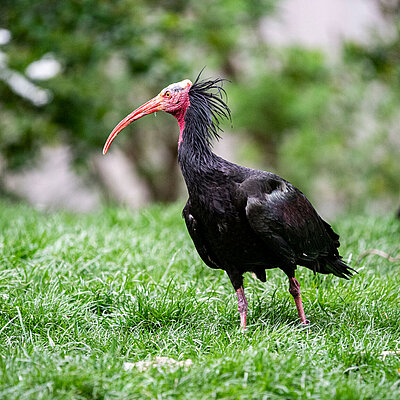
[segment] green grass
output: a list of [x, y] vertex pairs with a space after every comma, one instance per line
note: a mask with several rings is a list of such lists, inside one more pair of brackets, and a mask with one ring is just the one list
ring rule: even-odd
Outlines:
[[[245, 333], [240, 332], [236, 296], [224, 272], [209, 269], [199, 260], [180, 216], [180, 206], [152, 207], [137, 213], [122, 209], [107, 209], [98, 214], [79, 216], [63, 213], [42, 213], [25, 206], [1, 202], [0, 207], [0, 399], [218, 399], [400, 399], [400, 356], [392, 355], [382, 358], [381, 351], [400, 350], [400, 263], [371, 255], [363, 259], [358, 267], [359, 274], [349, 281], [329, 276], [315, 276], [303, 267], [297, 270], [306, 314], [312, 325], [309, 334], [298, 327], [295, 305], [289, 293], [286, 275], [275, 269], [267, 272], [267, 283], [263, 284], [247, 274], [245, 280], [245, 289], [249, 304], [249, 330]], [[341, 252], [353, 267], [359, 255], [369, 248], [378, 248], [394, 256], [400, 252], [400, 222], [394, 219], [353, 216], [338, 220], [334, 225], [342, 239]], [[158, 356], [193, 360], [193, 365], [185, 368], [162, 366], [140, 371], [136, 368], [126, 371], [123, 363], [151, 360]]]

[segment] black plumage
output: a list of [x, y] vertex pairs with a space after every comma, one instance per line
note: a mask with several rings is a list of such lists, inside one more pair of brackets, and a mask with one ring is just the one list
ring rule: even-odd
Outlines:
[[[331, 273], [342, 278], [347, 278], [352, 275], [353, 270], [344, 263], [338, 252], [339, 237], [332, 229], [318, 214], [302, 192], [287, 181], [274, 174], [237, 165], [223, 159], [212, 152], [210, 139], [219, 137], [219, 117], [230, 118], [230, 111], [223, 98], [222, 80], [216, 79], [211, 81], [195, 82], [189, 91], [190, 105], [185, 114], [185, 126], [178, 152], [178, 159], [188, 190], [189, 198], [183, 211], [183, 215], [190, 235], [201, 258], [210, 268], [219, 268], [226, 271], [234, 288], [238, 292], [239, 306], [242, 316], [242, 326], [246, 324], [247, 304], [244, 297], [243, 284], [243, 273], [253, 271], [260, 280], [266, 281], [265, 269], [276, 267], [282, 269], [291, 280], [290, 292], [301, 301], [299, 287], [294, 278], [297, 265], [302, 265], [316, 272], [326, 274]], [[301, 306], [299, 313], [303, 323], [307, 323]]]
[[132, 122], [148, 114], [162, 110], [172, 114], [177, 119], [180, 129], [178, 160], [188, 190], [189, 198], [183, 210], [183, 214], [189, 233], [202, 260], [211, 268], [219, 268], [226, 271], [237, 294], [242, 327], [246, 328], [247, 304], [243, 287], [243, 273], [252, 272], [262, 281], [266, 280], [265, 269], [280, 268], [289, 277], [289, 290], [294, 298], [299, 316], [303, 324], [307, 324], [302, 304], [299, 284], [295, 277], [297, 265], [305, 266], [316, 273], [331, 274], [348, 279], [355, 271], [344, 263], [338, 252], [339, 237], [318, 214], [302, 192], [287, 181], [272, 173], [248, 168], [234, 164], [214, 154], [212, 150], [212, 141], [219, 138], [219, 119], [230, 118], [230, 111], [224, 100], [225, 92], [222, 79], [200, 81], [199, 76], [194, 84], [188, 80], [170, 85], [153, 98], [127, 116], [113, 129], [103, 149], [104, 155], [119, 132]]

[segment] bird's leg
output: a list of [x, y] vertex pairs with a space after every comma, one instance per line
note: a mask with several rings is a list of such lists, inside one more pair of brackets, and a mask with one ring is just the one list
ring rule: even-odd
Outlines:
[[293, 296], [297, 308], [298, 314], [303, 325], [308, 325], [309, 323], [310, 322], [306, 319], [301, 298], [300, 285], [298, 281], [295, 277], [289, 277], [289, 291], [292, 296]]
[[245, 330], [247, 325], [247, 305], [248, 305], [247, 301], [245, 297], [243, 286], [240, 287], [240, 288], [236, 290], [237, 297], [238, 301], [238, 308], [240, 315], [241, 323], [241, 327], [244, 331]]
[[238, 310], [240, 314], [241, 324], [240, 324], [243, 331], [246, 330], [247, 322], [247, 307], [248, 303], [245, 297], [243, 286], [243, 278], [242, 274], [241, 274], [236, 271], [226, 271], [231, 281], [233, 287], [236, 292], [238, 301]]

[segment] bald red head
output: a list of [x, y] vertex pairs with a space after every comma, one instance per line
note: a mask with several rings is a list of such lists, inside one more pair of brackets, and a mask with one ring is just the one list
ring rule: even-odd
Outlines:
[[103, 154], [106, 154], [112, 142], [119, 133], [127, 126], [134, 121], [146, 115], [159, 111], [164, 111], [174, 115], [177, 119], [182, 133], [184, 126], [184, 116], [189, 105], [189, 90], [192, 85], [190, 80], [187, 79], [180, 82], [172, 84], [161, 91], [158, 95], [135, 110], [123, 119], [113, 130], [110, 134], [103, 148]]

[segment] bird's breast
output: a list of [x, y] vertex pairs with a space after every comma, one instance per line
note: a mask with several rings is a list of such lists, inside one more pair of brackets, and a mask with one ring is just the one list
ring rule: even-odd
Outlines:
[[191, 200], [191, 212], [199, 224], [210, 252], [216, 256], [218, 265], [223, 269], [228, 269], [233, 267], [240, 268], [250, 264], [254, 265], [266, 261], [262, 255], [264, 246], [256, 236], [249, 225], [245, 216], [245, 213], [240, 211], [230, 199], [222, 200], [215, 192], [207, 196], [206, 203]]

